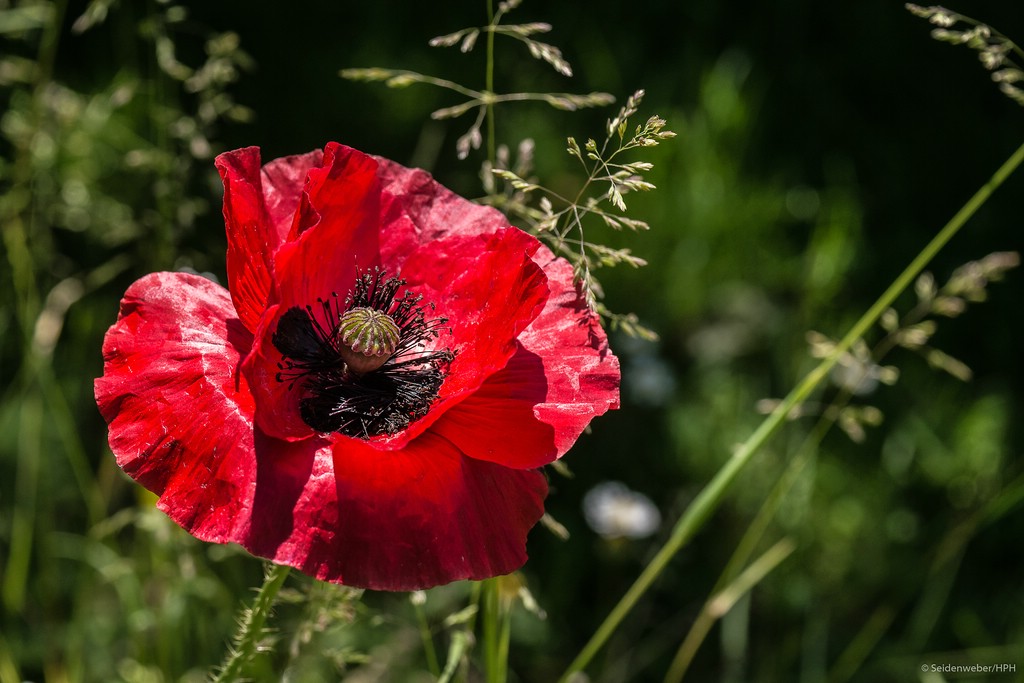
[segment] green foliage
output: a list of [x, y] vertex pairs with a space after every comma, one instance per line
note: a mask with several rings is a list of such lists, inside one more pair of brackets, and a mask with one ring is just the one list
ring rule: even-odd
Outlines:
[[[616, 477], [650, 493], [670, 521], [690, 510], [697, 491], [728, 464], [783, 394], [823, 358], [836, 364], [765, 441], [692, 528], [686, 551], [668, 556], [663, 571], [586, 669], [593, 681], [630, 680], [913, 680], [923, 662], [1018, 662], [1024, 626], [1015, 544], [1021, 528], [1019, 325], [1002, 287], [1019, 287], [1004, 233], [1020, 206], [999, 204], [1001, 231], [936, 265], [844, 348], [838, 337], [894, 275], [877, 256], [894, 252], [906, 232], [923, 245], [934, 224], [895, 226], [876, 210], [880, 184], [908, 186], [879, 164], [865, 173], [841, 153], [823, 153], [817, 173], [787, 166], [791, 151], [765, 128], [773, 108], [795, 117], [804, 105], [771, 90], [772, 74], [741, 50], [722, 52], [711, 37], [697, 52], [645, 64], [642, 90], [604, 121], [586, 109], [610, 104], [610, 95], [500, 90], [486, 54], [482, 87], [466, 88], [465, 71], [447, 80], [398, 69], [344, 70], [345, 76], [399, 87], [428, 83], [460, 98], [437, 105], [437, 126], [474, 113], [473, 123], [453, 136], [459, 157], [480, 152], [484, 198], [571, 260], [595, 307], [625, 333], [613, 339], [624, 368], [624, 408], [582, 440], [572, 462], [575, 478], [552, 475], [551, 524], [566, 540], [536, 531], [525, 571], [485, 586], [458, 584], [412, 595], [365, 594], [296, 575], [266, 593], [233, 647], [236, 613], [253, 605], [261, 564], [234, 548], [201, 544], [174, 525], [115, 466], [91, 395], [102, 337], [128, 281], [154, 269], [222, 270], [223, 244], [212, 155], [255, 114], [266, 121], [297, 103], [258, 86], [242, 107], [232, 93], [277, 66], [243, 53], [267, 33], [201, 28], [202, 3], [92, 1], [81, 16], [70, 16], [61, 1], [0, 2], [0, 230], [0, 681], [205, 681], [232, 650], [244, 653], [231, 674], [258, 680], [555, 680], [670, 533], [667, 529], [650, 541], [602, 540], [585, 529], [577, 503], [588, 486]], [[503, 23], [519, 3], [505, 2], [483, 24], [439, 36], [433, 46], [490, 51], [496, 37], [535, 62], [510, 60], [516, 80], [533, 80], [533, 70], [618, 89], [618, 72], [596, 69], [618, 48], [560, 26], [562, 48], [547, 42], [547, 22]], [[913, 8], [942, 31], [935, 37], [974, 49], [1005, 93], [1015, 98], [1021, 56], [1015, 44], [983, 24], [941, 8]], [[355, 135], [344, 111], [359, 89], [295, 73], [305, 89], [339, 89], [335, 136]], [[374, 111], [377, 140], [394, 137], [408, 112]], [[391, 23], [358, 27], [360, 45], [405, 29]], [[991, 112], [971, 110], [978, 138], [990, 135]], [[941, 134], [948, 103], [935, 101], [933, 135]], [[275, 145], [309, 144], [296, 132], [280, 130]], [[697, 6], [692, 24], [668, 27], [699, 42]], [[684, 133], [667, 145], [648, 150], [670, 136], [665, 120]], [[921, 160], [915, 171], [929, 183], [935, 170]], [[308, 46], [281, 43], [274, 51], [304, 53]], [[890, 66], [897, 90], [908, 77]], [[967, 163], [967, 143], [950, 164]]]
[[[186, 18], [184, 7], [161, 2], [123, 40], [150, 57], [101, 75], [84, 91], [63, 82], [56, 73], [65, 17], [63, 3], [35, 2], [0, 8], [2, 113], [0, 222], [4, 245], [0, 305], [0, 421], [5, 427], [0, 443], [0, 498], [11, 513], [0, 516], [2, 594], [5, 665], [25, 676], [66, 680], [157, 680], [184, 675], [201, 680], [206, 663], [217, 660], [235, 601], [224, 578], [246, 574], [221, 564], [234, 554], [197, 545], [154, 509], [148, 494], [131, 505], [132, 495], [104, 448], [102, 430], [91, 395], [92, 378], [99, 374], [101, 335], [116, 314], [116, 300], [128, 280], [149, 270], [191, 266], [187, 245], [196, 222], [212, 203], [204, 188], [213, 151], [208, 140], [221, 120], [240, 113], [224, 90], [237, 76], [228, 65], [245, 62], [235, 40], [215, 35], [203, 44], [206, 60], [195, 70], [175, 59], [173, 34]], [[97, 32], [110, 3], [96, 3], [74, 27]], [[193, 262], [206, 269], [206, 256]]]
[[629, 192], [646, 192], [656, 188], [641, 175], [653, 169], [653, 163], [642, 161], [624, 162], [619, 155], [636, 149], [657, 146], [661, 141], [675, 137], [675, 133], [665, 130], [666, 121], [653, 115], [627, 137], [627, 129], [643, 98], [645, 92], [639, 91], [628, 98], [626, 105], [606, 125], [606, 136], [600, 146], [590, 137], [582, 150], [573, 136], [567, 139], [567, 152], [581, 164], [586, 175], [575, 195], [569, 197], [523, 178], [533, 170], [530, 163], [532, 141], [521, 147], [515, 170], [508, 170], [505, 155], [500, 156], [497, 165], [485, 164], [485, 170], [506, 182], [501, 191], [484, 175], [484, 187], [488, 194], [484, 201], [500, 208], [524, 229], [530, 230], [548, 243], [556, 254], [570, 261], [586, 296], [588, 305], [610, 321], [613, 329], [622, 328], [629, 334], [652, 341], [658, 337], [654, 332], [638, 324], [635, 314], [613, 314], [599, 300], [604, 293], [593, 271], [598, 268], [627, 264], [635, 268], [646, 265], [646, 261], [632, 254], [630, 248], [616, 248], [585, 238], [584, 220], [591, 216], [599, 218], [604, 225], [615, 230], [646, 231], [650, 226], [644, 221], [629, 217], [623, 195]]
[[[502, 209], [519, 226], [546, 241], [556, 253], [571, 262], [590, 307], [601, 314], [613, 328], [652, 341], [658, 336], [640, 323], [635, 313], [612, 313], [601, 301], [604, 292], [593, 270], [623, 264], [639, 267], [646, 263], [627, 248], [614, 248], [585, 238], [583, 220], [593, 215], [613, 229], [649, 230], [647, 222], [626, 216], [625, 193], [650, 191], [656, 188], [641, 175], [654, 167], [648, 161], [622, 161], [619, 156], [636, 149], [652, 147], [676, 135], [665, 129], [666, 120], [653, 115], [626, 137], [631, 118], [637, 114], [645, 91], [637, 91], [607, 124], [605, 137], [600, 145], [590, 137], [582, 150], [574, 137], [567, 138], [567, 152], [581, 164], [586, 177], [573, 195], [564, 195], [554, 189], [531, 182], [533, 141], [527, 138], [519, 143], [515, 168], [510, 167], [508, 146], [495, 146], [495, 106], [515, 101], [542, 101], [558, 109], [569, 111], [610, 104], [615, 99], [607, 93], [595, 92], [585, 95], [562, 93], [526, 93], [496, 94], [493, 89], [495, 63], [493, 36], [504, 35], [524, 43], [532, 57], [547, 62], [562, 76], [572, 76], [572, 69], [557, 47], [536, 40], [530, 36], [552, 30], [549, 24], [537, 22], [514, 25], [501, 25], [502, 17], [521, 3], [517, 0], [500, 3], [486, 26], [462, 29], [430, 40], [431, 47], [460, 46], [461, 53], [471, 52], [481, 32], [487, 35], [485, 74], [487, 90], [476, 91], [452, 81], [408, 71], [375, 67], [342, 69], [341, 77], [363, 81], [383, 81], [390, 87], [405, 87], [414, 83], [425, 83], [451, 90], [469, 98], [462, 103], [432, 112], [433, 119], [455, 118], [475, 109], [478, 113], [475, 123], [455, 142], [459, 159], [467, 159], [471, 150], [480, 149], [483, 139], [482, 126], [488, 124], [488, 156], [482, 165], [481, 176], [486, 195], [481, 201]], [[491, 174], [504, 181], [504, 188], [497, 187]], [[595, 193], [595, 186], [607, 188]], [[601, 204], [611, 203], [612, 211]]]
[[413, 71], [388, 69], [377, 67], [344, 69], [339, 73], [344, 78], [363, 81], [384, 81], [387, 86], [394, 88], [406, 87], [415, 83], [424, 83], [448, 89], [465, 96], [467, 100], [457, 105], [436, 110], [430, 115], [435, 119], [454, 118], [477, 109], [477, 117], [469, 130], [459, 138], [456, 145], [460, 159], [465, 159], [472, 150], [480, 149], [483, 139], [481, 130], [485, 120], [489, 119], [489, 156], [492, 161], [496, 153], [493, 130], [493, 109], [496, 104], [518, 101], [542, 101], [557, 109], [569, 111], [606, 105], [615, 99], [607, 93], [595, 92], [584, 95], [565, 93], [536, 93], [528, 92], [500, 94], [493, 91], [494, 58], [493, 53], [493, 36], [501, 35], [523, 42], [533, 58], [545, 61], [563, 76], [572, 76], [572, 69], [557, 47], [536, 40], [530, 36], [552, 30], [550, 25], [538, 22], [515, 25], [501, 25], [504, 15], [519, 5], [520, 0], [500, 2], [498, 11], [492, 14], [487, 26], [467, 28], [431, 39], [429, 43], [432, 47], [450, 47], [458, 45], [463, 54], [472, 51], [482, 31], [487, 37], [486, 89], [482, 91], [473, 90], [450, 80], [428, 76]]

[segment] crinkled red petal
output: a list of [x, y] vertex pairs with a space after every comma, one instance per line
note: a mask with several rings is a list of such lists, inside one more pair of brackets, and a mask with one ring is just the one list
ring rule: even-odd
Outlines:
[[506, 367], [489, 377], [478, 390], [445, 412], [431, 427], [431, 431], [445, 437], [471, 457], [515, 468], [535, 468], [549, 463], [557, 457], [554, 427], [537, 419], [534, 408], [547, 400], [548, 385], [543, 358], [527, 351], [520, 345]]
[[260, 153], [258, 148], [250, 147], [218, 156], [215, 163], [221, 175], [224, 186], [223, 212], [228, 240], [227, 259], [227, 274], [231, 296], [239, 318], [249, 331], [254, 331], [265, 307], [271, 287], [273, 251], [281, 240], [276, 234], [263, 200], [260, 172]]
[[515, 354], [501, 371], [489, 377], [479, 390], [445, 413], [430, 429], [452, 441], [465, 454], [511, 467], [538, 467], [564, 455], [594, 417], [619, 406], [619, 363], [608, 347], [607, 339], [596, 315], [591, 312], [575, 286], [571, 267], [563, 260], [556, 260], [548, 249], [542, 247], [533, 258], [543, 265], [551, 293], [543, 309], [518, 338], [519, 345]]
[[423, 296], [422, 303], [433, 305], [425, 313], [446, 319], [450, 334], [443, 331], [435, 341], [437, 346], [451, 348], [455, 354], [437, 401], [428, 415], [413, 424], [400, 434], [380, 442], [381, 447], [390, 448], [400, 446], [424, 431], [450, 407], [478, 389], [488, 377], [504, 367], [516, 349], [516, 338], [537, 316], [548, 296], [546, 279], [541, 268], [532, 261], [531, 255], [540, 245], [534, 238], [515, 228], [504, 228], [490, 234], [446, 236], [421, 247], [408, 255], [400, 273], [411, 291]]
[[558, 458], [566, 453], [593, 418], [619, 406], [619, 388], [621, 376], [619, 362], [610, 349], [606, 333], [601, 327], [598, 315], [589, 309], [576, 283], [571, 265], [563, 259], [556, 258], [545, 246], [534, 255], [534, 260], [543, 267], [551, 285], [552, 293], [544, 308], [529, 327], [518, 337], [525, 350], [544, 359], [548, 388], [546, 400], [535, 407], [536, 418], [555, 427], [555, 445]]
[[282, 244], [287, 239], [293, 226], [296, 212], [302, 198], [302, 192], [306, 185], [307, 176], [310, 171], [323, 165], [324, 152], [319, 149], [305, 154], [289, 156], [270, 161], [262, 168], [262, 179], [264, 200], [276, 233], [281, 239]]
[[293, 439], [309, 438], [313, 432], [300, 418], [298, 408], [300, 391], [276, 380], [281, 354], [271, 343], [280, 316], [293, 306], [319, 308], [317, 301], [336, 293], [343, 299], [353, 286], [357, 270], [367, 271], [380, 263], [378, 251], [380, 191], [376, 175], [377, 163], [370, 157], [355, 150], [332, 143], [325, 148], [322, 166], [309, 171], [307, 185], [288, 241], [279, 248], [275, 257], [274, 286], [270, 305], [264, 312], [257, 329], [253, 353], [245, 360], [245, 369], [257, 403], [257, 422], [263, 431], [276, 438]]
[[255, 331], [272, 289], [274, 256], [289, 234], [307, 172], [320, 161], [322, 154], [318, 152], [275, 160], [262, 168], [259, 147], [249, 147], [219, 155], [215, 162], [224, 184], [223, 212], [228, 243], [227, 258], [227, 272], [230, 292], [239, 318], [250, 332]]
[[258, 487], [251, 534], [243, 542], [252, 552], [295, 567], [319, 579], [380, 590], [415, 590], [462, 579], [479, 579], [512, 572], [526, 561], [525, 542], [528, 531], [541, 517], [547, 488], [545, 478], [536, 471], [514, 470], [464, 457], [450, 442], [428, 432], [399, 451], [380, 451], [363, 441], [341, 437], [332, 448], [315, 449], [319, 439], [292, 443], [286, 447], [304, 457], [260, 458], [260, 478], [276, 483], [271, 487]]
[[122, 301], [119, 318], [104, 339], [104, 376], [95, 381], [95, 395], [101, 413], [109, 425], [109, 444], [121, 468], [141, 484], [160, 496], [159, 506], [180, 525], [203, 540], [223, 542], [235, 540], [245, 531], [256, 484], [256, 466], [253, 447], [253, 400], [238, 366], [253, 338], [238, 319], [227, 290], [199, 276], [180, 273], [154, 273], [132, 284]]
[[487, 234], [509, 227], [509, 220], [496, 209], [472, 203], [436, 182], [430, 174], [420, 169], [411, 169], [389, 160], [378, 157], [378, 174], [384, 191], [381, 218], [381, 260], [393, 268], [400, 268], [407, 256], [421, 246], [448, 236]]

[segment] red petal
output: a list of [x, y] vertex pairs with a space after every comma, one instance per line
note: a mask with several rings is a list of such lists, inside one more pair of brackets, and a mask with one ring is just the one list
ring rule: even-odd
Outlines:
[[380, 186], [377, 176], [378, 163], [370, 156], [346, 146], [331, 142], [325, 146], [320, 164], [308, 172], [308, 180], [299, 197], [298, 208], [287, 241], [293, 241], [310, 228], [319, 226], [324, 232], [351, 237], [359, 227], [378, 219]]
[[382, 261], [393, 268], [400, 267], [407, 255], [420, 246], [447, 236], [488, 234], [510, 226], [508, 219], [494, 208], [478, 205], [466, 200], [435, 181], [429, 173], [420, 169], [410, 169], [378, 156], [379, 174], [384, 192], [381, 217], [382, 230], [381, 241]]
[[546, 464], [565, 454], [593, 418], [618, 405], [619, 364], [610, 351], [596, 315], [590, 312], [574, 285], [571, 267], [563, 260], [555, 260], [550, 251], [544, 248], [534, 257], [538, 263], [544, 263], [551, 295], [540, 314], [519, 337], [520, 346], [506, 367], [492, 376], [471, 396], [446, 412], [430, 429], [451, 441], [467, 455], [512, 467], [531, 468]]
[[294, 218], [306, 186], [307, 176], [311, 170], [322, 166], [324, 154], [320, 149], [305, 154], [289, 156], [273, 160], [265, 165], [262, 170], [263, 195], [266, 206], [276, 232], [280, 239], [279, 244], [285, 241], [294, 223]]
[[307, 190], [302, 196], [302, 206], [296, 214], [290, 241], [280, 249], [275, 264], [278, 289], [276, 301], [283, 307], [312, 304], [319, 297], [328, 297], [333, 291], [343, 295], [353, 287], [356, 269], [367, 270], [379, 264], [379, 224], [380, 190], [376, 176], [377, 164], [372, 158], [355, 150], [332, 143], [325, 148], [323, 166], [309, 171]]
[[276, 438], [297, 439], [310, 437], [313, 431], [302, 422], [298, 412], [299, 392], [276, 380], [281, 355], [271, 342], [281, 314], [294, 306], [317, 306], [317, 298], [329, 298], [334, 292], [344, 297], [353, 286], [357, 269], [365, 271], [379, 264], [378, 246], [380, 189], [376, 176], [377, 163], [370, 157], [352, 149], [332, 143], [325, 148], [322, 167], [308, 171], [309, 182], [297, 212], [289, 241], [280, 247], [275, 257], [273, 305], [267, 307], [256, 333], [254, 352], [244, 364], [257, 404], [257, 421], [263, 431]]
[[445, 318], [452, 335], [441, 334], [437, 345], [453, 348], [456, 354], [440, 392], [440, 397], [428, 416], [413, 425], [390, 444], [400, 444], [421, 432], [443, 413], [447, 408], [479, 388], [488, 377], [504, 367], [516, 349], [516, 338], [538, 314], [548, 296], [546, 277], [530, 257], [540, 246], [536, 239], [515, 228], [504, 228], [490, 234], [446, 236], [424, 245], [408, 256], [400, 274], [408, 283], [411, 290], [423, 296], [423, 302], [437, 306], [430, 314]]
[[535, 407], [545, 402], [548, 390], [543, 361], [539, 356], [526, 351], [521, 346], [505, 368], [488, 378], [477, 391], [444, 413], [430, 430], [444, 437], [469, 456], [515, 468], [537, 468], [557, 458], [554, 427], [535, 418]]
[[260, 479], [275, 484], [266, 489], [268, 497], [261, 500], [262, 488], [257, 492], [252, 531], [244, 543], [252, 552], [295, 567], [320, 579], [379, 590], [407, 590], [420, 589], [462, 579], [479, 579], [511, 572], [526, 562], [525, 541], [527, 533], [542, 515], [547, 483], [539, 472], [513, 470], [464, 457], [446, 440], [428, 433], [399, 450], [384, 452], [356, 439], [340, 438], [333, 448], [333, 482], [325, 448], [313, 453], [309, 441], [290, 445], [290, 449], [308, 448], [300, 466], [296, 457], [260, 457]]
[[[538, 318], [519, 337], [524, 344], [503, 372], [490, 378], [478, 392], [454, 409], [460, 412], [436, 424], [467, 453], [513, 467], [534, 467], [565, 454], [592, 418], [618, 406], [619, 365], [609, 350], [597, 316], [590, 312], [574, 286], [571, 268], [564, 260], [556, 260], [546, 247], [531, 252], [534, 261], [544, 268], [552, 294]], [[381, 246], [382, 260], [388, 264], [400, 263], [422, 245], [454, 235], [488, 234], [507, 227], [508, 219], [497, 210], [468, 202], [436, 182], [427, 172], [378, 158], [379, 172], [385, 192]], [[423, 423], [439, 416], [444, 407], [439, 405]], [[409, 266], [403, 266], [402, 275], [412, 280]], [[499, 407], [494, 401], [501, 397], [509, 399]], [[453, 381], [443, 391], [455, 390]], [[543, 368], [535, 368], [538, 357]]]
[[618, 360], [612, 353], [598, 316], [590, 310], [575, 283], [572, 268], [564, 259], [557, 259], [545, 246], [534, 255], [534, 260], [543, 267], [552, 292], [544, 308], [529, 327], [518, 337], [525, 350], [540, 357], [544, 364], [547, 383], [547, 397], [535, 409], [536, 418], [555, 427], [555, 447], [558, 458], [566, 453], [593, 418], [619, 406], [620, 369]]
[[101, 413], [108, 423], [110, 446], [123, 470], [147, 488], [161, 496], [160, 505], [175, 521], [198, 537], [213, 541], [233, 541], [246, 525], [255, 483], [256, 465], [253, 453], [252, 423], [253, 405], [244, 377], [237, 371], [240, 360], [251, 346], [251, 336], [237, 318], [227, 290], [201, 277], [178, 273], [154, 273], [132, 284], [121, 303], [120, 317], [104, 339], [104, 376], [95, 381], [95, 395]]
[[228, 242], [227, 265], [229, 289], [239, 317], [249, 331], [254, 332], [267, 303], [272, 283], [274, 254], [285, 241], [291, 228], [308, 172], [321, 161], [322, 155], [319, 151], [299, 156], [292, 156], [275, 160], [262, 167], [259, 147], [249, 147], [219, 155], [215, 163], [220, 173], [224, 187], [223, 211]]
[[227, 257], [227, 274], [231, 296], [240, 319], [249, 331], [254, 331], [265, 306], [271, 286], [273, 252], [281, 241], [264, 203], [260, 171], [260, 153], [256, 146], [220, 155], [215, 161], [224, 185], [223, 212], [228, 242]]

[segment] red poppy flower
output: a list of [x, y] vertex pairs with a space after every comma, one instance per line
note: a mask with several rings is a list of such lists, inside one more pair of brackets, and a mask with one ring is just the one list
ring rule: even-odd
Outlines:
[[110, 446], [124, 472], [160, 496], [158, 506], [190, 533], [206, 541], [239, 543], [250, 552], [326, 580], [375, 589], [412, 590], [466, 578], [478, 579], [510, 572], [525, 563], [525, 535], [542, 515], [547, 482], [538, 468], [565, 454], [592, 418], [618, 405], [619, 369], [603, 331], [574, 286], [571, 267], [492, 209], [472, 204], [439, 185], [427, 174], [332, 143], [316, 152], [261, 164], [258, 147], [222, 154], [216, 162], [224, 184], [228, 288], [186, 273], [153, 273], [132, 284], [121, 303], [120, 316], [104, 338], [104, 374], [94, 385], [100, 411], [109, 424]]

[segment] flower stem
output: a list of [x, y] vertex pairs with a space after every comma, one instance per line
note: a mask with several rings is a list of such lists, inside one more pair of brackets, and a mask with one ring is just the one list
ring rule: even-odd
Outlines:
[[257, 646], [264, 633], [264, 625], [279, 591], [290, 571], [291, 567], [280, 565], [272, 565], [266, 573], [264, 582], [257, 595], [251, 608], [245, 608], [239, 621], [239, 629], [234, 638], [233, 644], [213, 681], [217, 683], [225, 683], [238, 680], [244, 666], [251, 661], [257, 651]]
[[499, 586], [497, 577], [483, 581], [483, 619], [482, 623], [486, 678], [487, 683], [505, 683], [507, 679], [507, 663], [510, 631], [502, 613], [512, 611], [503, 609], [499, 593]]
[[440, 678], [441, 671], [434, 644], [433, 638], [426, 615], [421, 601], [413, 600], [414, 611], [417, 617], [420, 633], [429, 670], [435, 678]]
[[715, 511], [737, 476], [772, 435], [778, 430], [792, 410], [803, 402], [824, 379], [841, 356], [874, 325], [882, 314], [936, 255], [958, 232], [991, 195], [1024, 160], [1023, 143], [922, 250], [855, 324], [835, 347], [790, 393], [733, 454], [688, 507], [676, 524], [669, 538], [598, 628], [558, 681], [565, 683], [572, 674], [585, 668], [675, 555], [695, 534]]
[[510, 649], [512, 609], [503, 609], [501, 617], [501, 629], [499, 637], [498, 660], [501, 665], [501, 674], [498, 683], [507, 683], [508, 673], [508, 666]]

